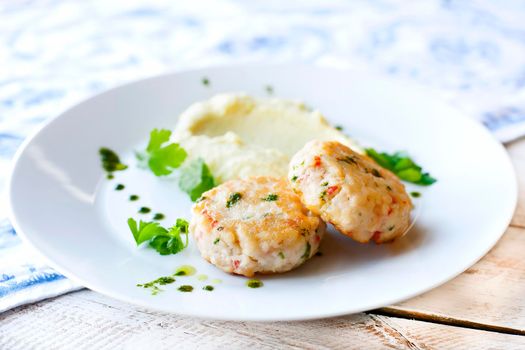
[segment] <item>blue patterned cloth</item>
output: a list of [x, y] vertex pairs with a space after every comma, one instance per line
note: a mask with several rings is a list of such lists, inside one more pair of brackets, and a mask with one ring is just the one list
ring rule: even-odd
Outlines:
[[[277, 63], [292, 61], [365, 70], [412, 81], [434, 90], [436, 94], [483, 123], [503, 142], [525, 135], [525, 4], [521, 1], [345, 1], [311, 0], [291, 1], [253, 0], [149, 1], [145, 0], [111, 1], [104, 0], [76, 1], [55, 0], [33, 1], [11, 0], [0, 2], [0, 187], [5, 194], [5, 183], [11, 158], [23, 139], [42, 122], [89, 96], [122, 83], [171, 71], [205, 66], [246, 62]], [[34, 252], [22, 244], [5, 217], [6, 210], [5, 195], [0, 202], [0, 312], [21, 304], [71, 291], [79, 287], [45, 265]]]

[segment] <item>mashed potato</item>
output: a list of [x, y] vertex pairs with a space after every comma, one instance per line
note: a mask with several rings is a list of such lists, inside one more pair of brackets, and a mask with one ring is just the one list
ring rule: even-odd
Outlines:
[[195, 103], [182, 113], [174, 133], [174, 140], [185, 148], [190, 158], [202, 157], [219, 183], [232, 179], [254, 176], [264, 176], [285, 177], [291, 157], [309, 141], [314, 139], [338, 141], [356, 150], [360, 150], [355, 143], [338, 130], [329, 125], [320, 112], [310, 110], [302, 103], [274, 98], [260, 99], [243, 94], [219, 94], [206, 101]]

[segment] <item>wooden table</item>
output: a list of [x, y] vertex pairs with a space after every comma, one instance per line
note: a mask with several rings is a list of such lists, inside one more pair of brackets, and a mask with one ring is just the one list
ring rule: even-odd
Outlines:
[[236, 349], [260, 348], [355, 349], [390, 348], [411, 349], [525, 349], [525, 139], [506, 146], [514, 162], [520, 184], [520, 200], [511, 224], [498, 244], [478, 263], [450, 282], [425, 294], [404, 302], [377, 310], [338, 318], [300, 322], [255, 323], [211, 321], [152, 312], [85, 290], [14, 309], [0, 315], [0, 347], [7, 349], [42, 349], [65, 348], [113, 349], [122, 348], [156, 349], [213, 348]]

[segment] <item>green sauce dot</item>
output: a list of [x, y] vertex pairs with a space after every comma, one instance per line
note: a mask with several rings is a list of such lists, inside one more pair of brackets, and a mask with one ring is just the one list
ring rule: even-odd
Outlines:
[[246, 285], [250, 288], [259, 288], [263, 286], [264, 285], [263, 282], [257, 279], [251, 279], [246, 282]]
[[207, 285], [203, 287], [203, 290], [209, 291], [213, 291], [214, 289], [214, 287], [210, 285]]
[[110, 149], [103, 147], [99, 149], [99, 154], [101, 158], [102, 163], [102, 167], [110, 174], [114, 171], [119, 171], [127, 169], [127, 165], [120, 162], [119, 156], [115, 152]]
[[153, 218], [153, 220], [161, 220], [165, 218], [164, 214], [160, 213], [156, 213]]
[[416, 191], [412, 192], [411, 191], [410, 195], [415, 198], [417, 198], [421, 197], [421, 193], [419, 192], [414, 192]]
[[110, 173], [108, 174], [107, 175], [107, 179], [109, 180], [114, 179], [114, 175]]
[[208, 276], [204, 274], [200, 274], [202, 275], [198, 275], [197, 278], [200, 281], [206, 281], [208, 278]]
[[119, 191], [124, 189], [126, 187], [122, 184], [118, 184], [115, 188], [115, 190]]
[[193, 286], [189, 285], [183, 285], [179, 287], [178, 290], [182, 292], [192, 292], [193, 290]]
[[163, 285], [170, 284], [174, 282], [175, 282], [175, 278], [174, 278], [170, 276], [165, 276], [167, 277], [161, 277], [158, 279], [157, 280], [158, 284]]
[[156, 295], [161, 292], [164, 291], [157, 286], [160, 285], [166, 285], [175, 282], [175, 278], [171, 276], [164, 276], [156, 279], [152, 281], [142, 284], [138, 284], [135, 286], [150, 289], [152, 295]]
[[129, 200], [131, 201], [135, 201], [139, 199], [139, 196], [137, 195], [130, 195]]
[[139, 213], [146, 214], [150, 212], [151, 210], [150, 208], [146, 207], [142, 207], [139, 209]]

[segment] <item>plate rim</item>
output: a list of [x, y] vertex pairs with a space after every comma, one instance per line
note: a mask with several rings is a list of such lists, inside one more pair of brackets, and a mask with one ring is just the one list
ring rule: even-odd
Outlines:
[[[182, 312], [166, 310], [151, 305], [141, 300], [118, 293], [113, 293], [110, 288], [94, 285], [78, 276], [67, 267], [57, 263], [50, 257], [42, 253], [26, 234], [22, 228], [23, 224], [18, 221], [15, 214], [13, 192], [14, 175], [20, 160], [28, 147], [39, 134], [59, 120], [67, 117], [70, 111], [90, 102], [94, 99], [119, 89], [153, 80], [185, 73], [192, 73], [226, 69], [255, 69], [259, 68], [270, 69], [280, 69], [298, 65], [293, 63], [273, 64], [260, 64], [248, 63], [246, 64], [231, 64], [176, 70], [120, 84], [87, 97], [75, 103], [37, 126], [23, 141], [12, 158], [6, 184], [8, 218], [18, 237], [35, 252], [51, 267], [81, 286], [114, 299], [134, 305], [166, 314], [195, 317], [202, 319], [230, 321], [243, 321], [266, 322], [312, 320], [349, 315], [395, 304], [425, 293], [453, 279], [478, 262], [496, 245], [508, 228], [515, 213], [519, 196], [517, 174], [509, 154], [504, 146], [480, 123], [442, 98], [432, 96], [433, 99], [452, 109], [458, 111], [458, 115], [466, 122], [486, 135], [492, 144], [499, 149], [504, 161], [509, 166], [510, 174], [513, 179], [509, 189], [512, 193], [512, 202], [508, 202], [508, 212], [498, 234], [494, 236], [487, 248], [477, 257], [457, 268], [458, 272], [450, 275], [412, 293], [407, 293], [404, 297], [390, 298], [384, 298], [383, 302], [358, 308], [349, 308], [335, 312], [319, 313], [306, 316], [270, 317], [254, 317], [244, 318], [213, 315], [208, 312]], [[387, 76], [383, 76], [364, 70], [350, 69], [300, 63], [301, 67], [306, 68], [337, 71], [346, 73], [371, 76], [373, 78], [423, 90], [425, 93], [433, 90], [425, 86], [420, 86], [412, 82]]]

